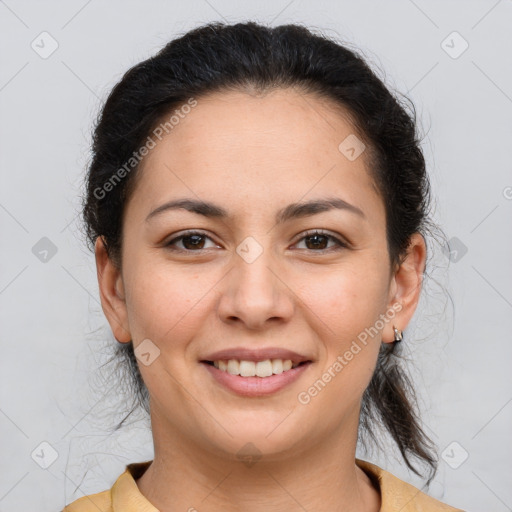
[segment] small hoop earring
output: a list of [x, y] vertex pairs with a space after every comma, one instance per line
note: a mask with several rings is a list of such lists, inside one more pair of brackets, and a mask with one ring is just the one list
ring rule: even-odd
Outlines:
[[393, 326], [395, 338], [394, 337], [394, 342], [401, 342], [403, 339], [403, 331], [398, 329], [394, 326]]

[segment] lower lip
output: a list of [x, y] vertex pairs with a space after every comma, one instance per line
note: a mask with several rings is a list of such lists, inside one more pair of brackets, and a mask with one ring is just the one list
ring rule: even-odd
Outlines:
[[240, 395], [250, 397], [266, 396], [278, 391], [297, 380], [310, 366], [312, 362], [308, 362], [295, 368], [267, 377], [244, 377], [237, 375], [232, 375], [225, 371], [217, 369], [215, 366], [205, 363], [201, 363], [219, 383], [234, 392]]

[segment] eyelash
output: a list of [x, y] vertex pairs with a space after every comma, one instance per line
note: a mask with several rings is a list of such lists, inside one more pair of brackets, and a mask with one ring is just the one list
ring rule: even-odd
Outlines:
[[[323, 236], [334, 241], [338, 246], [319, 250], [308, 250], [317, 253], [326, 253], [334, 250], [338, 250], [348, 248], [348, 245], [336, 237], [322, 230], [316, 229], [307, 231], [296, 243], [300, 242], [306, 238], [317, 235]], [[202, 249], [196, 250], [173, 248], [172, 245], [177, 242], [182, 240], [182, 239], [196, 235], [202, 236], [213, 241], [207, 234], [200, 231], [195, 231], [188, 231], [166, 243], [165, 246], [171, 250], [179, 252], [200, 253], [209, 249]]]

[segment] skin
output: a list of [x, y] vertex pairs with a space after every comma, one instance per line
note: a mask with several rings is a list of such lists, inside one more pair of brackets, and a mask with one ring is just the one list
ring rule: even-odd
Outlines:
[[[325, 100], [290, 89], [278, 89], [262, 97], [242, 92], [221, 92], [198, 98], [198, 105], [146, 156], [136, 188], [127, 205], [123, 225], [122, 272], [107, 257], [101, 237], [96, 244], [96, 261], [102, 308], [119, 343], [133, 342], [135, 348], [147, 338], [161, 351], [150, 365], [138, 364], [149, 391], [155, 455], [153, 464], [136, 482], [142, 494], [162, 512], [190, 510], [207, 511], [379, 511], [382, 498], [365, 473], [354, 464], [361, 399], [374, 371], [380, 344], [394, 341], [393, 325], [405, 330], [419, 301], [426, 254], [425, 239], [418, 233], [412, 237], [407, 257], [399, 268], [391, 272], [387, 250], [384, 204], [367, 174], [365, 154], [351, 162], [337, 148], [342, 140], [356, 132], [348, 117]], [[270, 397], [246, 398], [220, 387], [199, 362], [209, 352], [238, 346], [289, 348], [314, 360], [298, 380]], [[361, 332], [396, 304], [403, 307], [306, 406], [298, 402], [297, 395], [308, 388], [342, 355]], [[275, 212], [293, 202], [337, 196], [363, 210], [366, 219], [345, 210], [333, 210], [275, 225]], [[207, 218], [184, 210], [168, 211], [146, 223], [149, 212], [167, 201], [184, 197], [214, 202], [229, 211], [228, 219]], [[235, 250], [248, 235], [257, 240], [263, 251], [256, 260], [248, 264]], [[201, 251], [182, 240], [174, 243], [175, 251], [165, 245], [190, 228], [206, 232]], [[305, 231], [317, 228], [351, 244], [340, 248], [330, 239], [320, 239], [320, 248], [304, 239]], [[236, 453], [250, 441], [263, 456], [250, 466], [239, 460]]]

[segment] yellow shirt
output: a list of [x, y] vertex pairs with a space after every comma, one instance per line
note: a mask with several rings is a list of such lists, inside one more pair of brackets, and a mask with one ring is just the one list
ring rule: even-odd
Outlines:
[[[111, 489], [98, 493], [81, 497], [64, 508], [63, 512], [160, 512], [140, 493], [135, 480], [139, 478], [149, 466], [152, 461], [128, 464], [125, 471], [118, 477]], [[381, 512], [463, 512], [462, 510], [451, 507], [425, 494], [415, 487], [401, 480], [392, 474], [371, 463], [356, 458], [355, 462], [370, 478], [380, 489], [381, 499]]]

